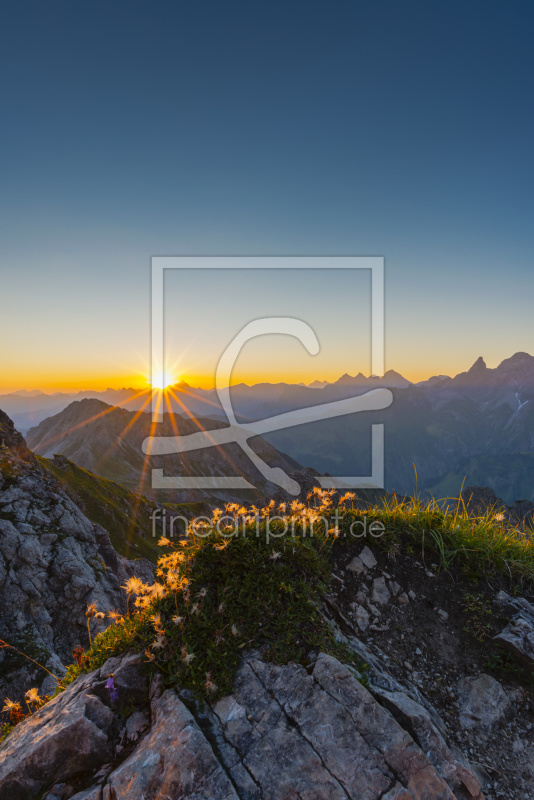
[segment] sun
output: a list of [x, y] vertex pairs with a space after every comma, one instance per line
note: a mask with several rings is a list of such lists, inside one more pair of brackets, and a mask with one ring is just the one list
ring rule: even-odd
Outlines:
[[175, 375], [163, 370], [158, 370], [153, 377], [152, 375], [149, 379], [152, 388], [161, 391], [166, 391], [170, 387], [176, 384], [179, 378]]

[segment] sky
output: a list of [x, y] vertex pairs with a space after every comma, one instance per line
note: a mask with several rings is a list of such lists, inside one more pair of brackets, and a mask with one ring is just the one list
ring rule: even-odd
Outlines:
[[[143, 385], [150, 363], [150, 258], [159, 255], [377, 255], [386, 258], [385, 366], [413, 380], [465, 370], [482, 354], [490, 367], [519, 350], [534, 353], [531, 301], [534, 285], [532, 205], [534, 167], [533, 48], [534, 6], [525, 2], [420, 1], [227, 2], [24, 2], [5, 4], [0, 28], [1, 108], [0, 141], [0, 391], [78, 389]], [[330, 271], [322, 275], [233, 275], [224, 283], [209, 273], [173, 276], [166, 287], [166, 359], [188, 383], [209, 385], [219, 353], [248, 319], [293, 314], [315, 327], [322, 351], [312, 358], [298, 343], [280, 335], [246, 344], [235, 368], [235, 381], [335, 379], [344, 372], [370, 371], [369, 282]]]

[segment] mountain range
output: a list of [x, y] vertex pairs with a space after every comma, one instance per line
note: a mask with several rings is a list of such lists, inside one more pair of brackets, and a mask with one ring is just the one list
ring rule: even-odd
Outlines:
[[314, 424], [282, 431], [266, 435], [267, 440], [302, 463], [335, 475], [369, 475], [371, 453], [370, 425], [381, 422], [385, 424], [385, 488], [394, 491], [411, 494], [418, 488], [439, 496], [457, 496], [464, 478], [468, 484], [489, 486], [509, 503], [519, 499], [534, 499], [534, 358], [526, 353], [517, 353], [494, 369], [489, 369], [480, 357], [468, 371], [453, 378], [442, 377], [392, 390], [394, 398], [390, 407], [381, 412], [366, 412]]
[[[330, 475], [369, 475], [371, 460], [371, 424], [385, 424], [385, 488], [408, 495], [419, 489], [443, 495], [457, 495], [462, 483], [490, 486], [504, 500], [534, 499], [534, 357], [520, 351], [491, 370], [480, 357], [469, 370], [454, 377], [438, 376], [414, 385], [392, 370], [380, 378], [346, 375], [322, 388], [282, 383], [232, 386], [231, 397], [238, 422], [254, 421], [355, 396], [383, 386], [392, 390], [393, 403], [383, 411], [368, 411], [291, 427], [255, 438], [255, 447], [264, 450], [265, 460], [288, 471], [298, 471], [302, 465]], [[29, 445], [39, 454], [49, 456], [59, 451], [80, 466], [137, 489], [144, 462], [140, 444], [150, 431], [150, 413], [138, 413], [120, 408], [112, 409], [100, 399], [77, 400], [26, 433]], [[223, 460], [228, 456], [238, 472], [258, 487], [262, 479], [237, 444], [228, 444], [223, 447], [224, 457], [214, 447], [189, 454], [190, 466], [186, 467], [183, 455], [151, 456], [150, 467], [163, 468], [168, 476], [192, 469], [192, 474], [229, 474]], [[214, 390], [194, 389], [183, 382], [174, 387], [172, 410], [180, 433], [224, 427], [228, 421]], [[167, 414], [159, 434], [174, 435], [172, 418]], [[183, 494], [171, 497], [178, 501], [199, 499]], [[119, 402], [125, 402], [128, 390], [119, 390]], [[130, 401], [140, 406], [147, 396]]]
[[[259, 383], [251, 386], [241, 383], [232, 387], [232, 398], [243, 418], [260, 412], [262, 405], [291, 409], [327, 401], [327, 394], [338, 398], [354, 395], [353, 388], [364, 389], [378, 386], [403, 387], [411, 385], [409, 381], [391, 369], [381, 378], [367, 377], [360, 373], [353, 377], [345, 373], [336, 382], [314, 381], [310, 385], [281, 383]], [[58, 393], [48, 394], [38, 391], [21, 390], [16, 392], [0, 395], [0, 406], [12, 419], [18, 430], [24, 433], [30, 428], [67, 407], [70, 403], [84, 399], [96, 399], [111, 405], [137, 410], [147, 406], [149, 390], [140, 391], [133, 388], [110, 389], [100, 392], [88, 390], [75, 393]], [[179, 381], [167, 396], [167, 400], [173, 413], [184, 413], [184, 406], [195, 416], [218, 417], [226, 419], [216, 391], [192, 387], [184, 381]], [[316, 389], [328, 390], [321, 392]]]
[[[279, 488], [264, 478], [237, 444], [231, 443], [222, 446], [205, 448], [191, 453], [145, 458], [141, 444], [153, 432], [152, 415], [146, 412], [134, 412], [109, 405], [100, 400], [84, 399], [72, 403], [58, 414], [43, 421], [27, 433], [27, 443], [38, 455], [49, 458], [58, 453], [79, 466], [110, 480], [117, 481], [131, 490], [162, 502], [193, 502], [208, 498], [216, 503], [225, 500], [259, 502], [272, 495]], [[161, 469], [165, 477], [178, 476], [207, 478], [230, 477], [241, 478], [256, 489], [193, 491], [188, 489], [152, 490], [151, 469]], [[201, 431], [225, 427], [221, 420], [199, 418], [192, 419], [166, 413], [157, 431], [159, 436], [185, 435]], [[287, 474], [297, 473], [301, 468], [297, 462], [279, 451], [259, 436], [250, 441], [254, 450], [270, 467], [282, 469]]]

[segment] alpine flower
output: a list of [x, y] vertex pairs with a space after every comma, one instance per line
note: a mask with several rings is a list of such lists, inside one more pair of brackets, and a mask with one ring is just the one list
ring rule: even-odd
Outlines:
[[119, 695], [118, 690], [115, 686], [114, 681], [114, 676], [110, 675], [104, 687], [108, 690], [110, 698], [110, 702], [113, 703], [117, 700]]

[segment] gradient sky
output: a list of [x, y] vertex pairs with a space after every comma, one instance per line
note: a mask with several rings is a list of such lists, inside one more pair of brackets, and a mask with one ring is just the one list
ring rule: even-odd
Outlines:
[[[82, 388], [140, 384], [149, 364], [150, 260], [151, 255], [211, 254], [384, 255], [386, 260], [386, 365], [416, 380], [433, 374], [462, 372], [481, 354], [491, 367], [520, 349], [534, 353], [532, 317], [533, 288], [534, 5], [526, 2], [404, 2], [392, 1], [222, 2], [25, 2], [4, 4], [0, 32], [2, 87], [0, 138], [0, 390]], [[315, 362], [280, 337], [244, 354], [236, 378], [310, 380], [369, 370], [365, 315], [354, 318], [344, 277], [302, 283], [295, 317], [316, 306], [326, 309], [327, 349]], [[219, 346], [238, 317], [236, 296], [250, 318], [266, 314], [265, 293], [284, 314], [294, 308], [287, 283], [263, 288], [260, 277], [234, 282], [231, 292], [193, 277], [172, 288], [182, 305], [172, 317], [188, 334], [169, 333], [169, 361], [179, 360], [183, 378], [206, 380], [207, 362], [195, 342]]]

